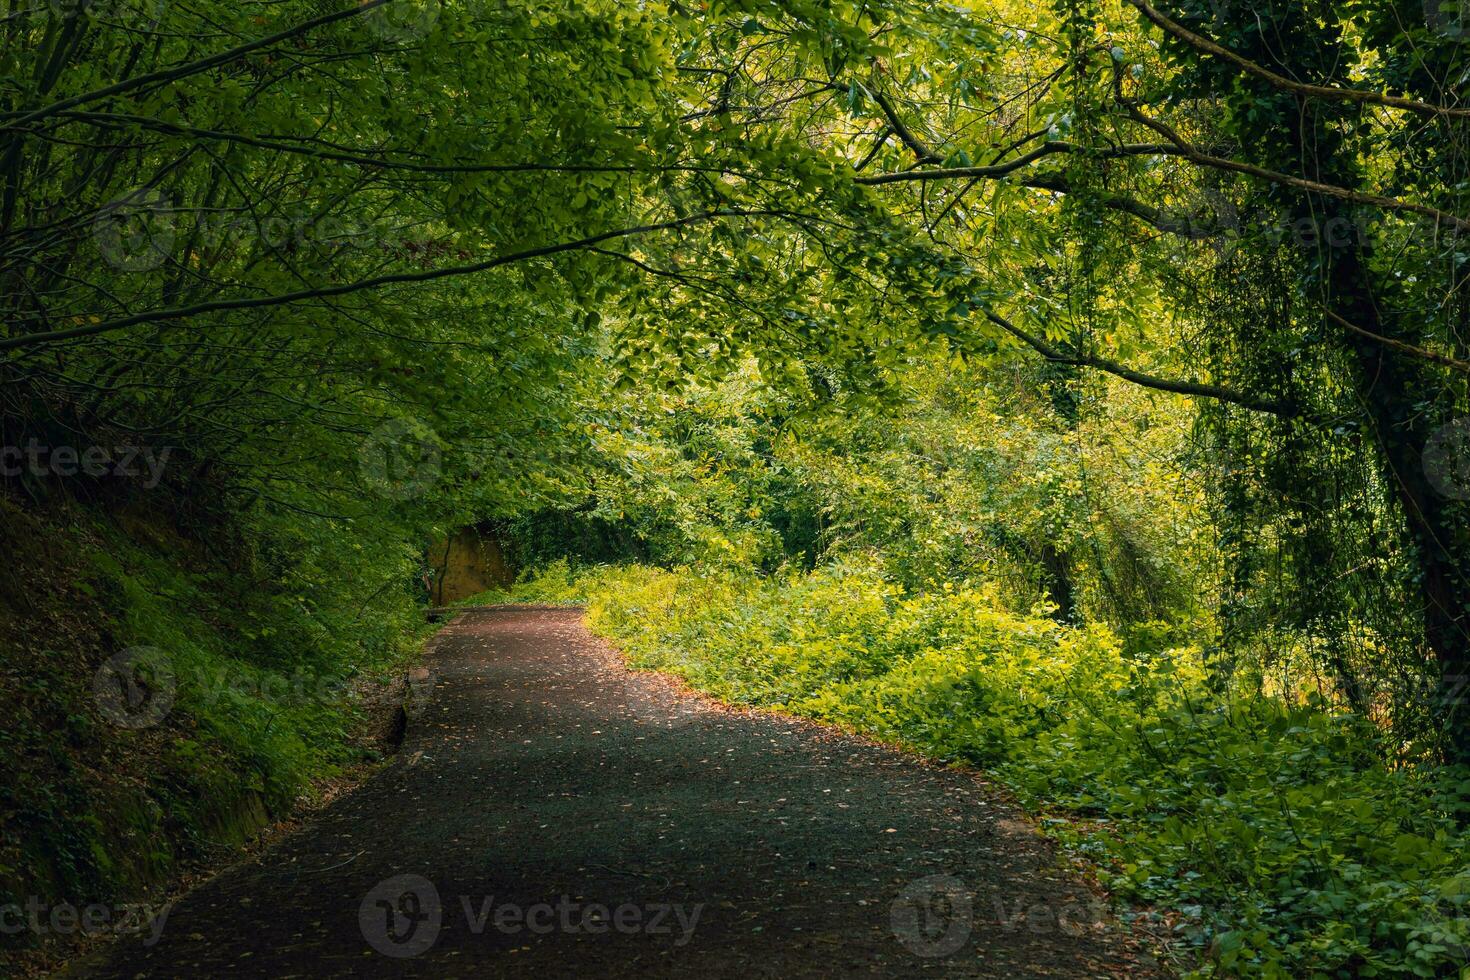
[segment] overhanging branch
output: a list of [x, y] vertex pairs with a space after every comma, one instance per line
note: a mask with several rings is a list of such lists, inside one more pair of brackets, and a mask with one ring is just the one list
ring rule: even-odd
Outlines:
[[1144, 0], [1127, 0], [1150, 21], [1165, 31], [1199, 50], [1226, 61], [1280, 89], [1308, 97], [1375, 105], [1402, 110], [1429, 117], [1470, 118], [1470, 108], [1448, 107], [1366, 90], [1300, 83], [1276, 73], [1192, 31], [1163, 14]]
[[[13, 113], [0, 130], [20, 129], [69, 109], [102, 99], [126, 93], [155, 83], [172, 82], [230, 62], [244, 55], [309, 32], [319, 27], [360, 15], [395, 0], [366, 0], [347, 8], [306, 21], [278, 33], [190, 62], [121, 81], [109, 86], [68, 98], [34, 110]], [[405, 3], [413, 0], [396, 0]]]
[[548, 245], [500, 256], [477, 263], [406, 273], [396, 273], [348, 283], [303, 290], [281, 295], [209, 301], [188, 306], [144, 312], [98, 323], [61, 330], [32, 333], [0, 340], [0, 352], [109, 333], [142, 324], [182, 320], [210, 313], [273, 307], [349, 294], [390, 285], [416, 283], [479, 273], [518, 262], [580, 250], [605, 242], [637, 235], [679, 228], [725, 217], [791, 217], [791, 212], [775, 210], [751, 210], [723, 209], [659, 223], [619, 229], [572, 241]]
[[988, 320], [1034, 349], [1049, 361], [1055, 363], [1097, 369], [1143, 387], [1194, 397], [1201, 397], [1237, 405], [1248, 409], [1291, 418], [1299, 414], [1294, 408], [1283, 403], [1259, 398], [1218, 385], [1162, 378], [1134, 370], [1115, 361], [1091, 355], [1072, 355], [1062, 351], [989, 309], [984, 309], [984, 314]]

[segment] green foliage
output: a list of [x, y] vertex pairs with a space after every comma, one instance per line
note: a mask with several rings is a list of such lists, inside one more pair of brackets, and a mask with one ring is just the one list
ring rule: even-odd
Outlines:
[[1214, 692], [1199, 649], [1126, 644], [1104, 626], [1076, 627], [1005, 610], [991, 587], [973, 583], [909, 595], [869, 566], [837, 565], [806, 575], [768, 581], [729, 572], [638, 568], [593, 570], [569, 586], [565, 567], [555, 574], [554, 591], [589, 596], [589, 621], [622, 646], [634, 666], [674, 672], [696, 686], [733, 702], [781, 709], [845, 726], [946, 759], [985, 766], [1015, 788], [1029, 804], [1072, 819], [1045, 822], [1051, 832], [1098, 863], [1114, 895], [1182, 911], [1177, 932], [1200, 947], [1200, 973], [1261, 976], [1442, 976], [1464, 967], [1470, 935], [1465, 872], [1470, 842], [1459, 821], [1470, 805], [1460, 770], [1387, 765], [1379, 734], [1360, 719], [1333, 711], [1316, 696], [1265, 696], [1253, 691]]
[[849, 556], [881, 560], [898, 582], [911, 589], [970, 576], [995, 582], [1008, 608], [1024, 611], [1045, 599], [1064, 620], [1100, 619], [1122, 629], [1169, 619], [1177, 631], [1207, 632], [1218, 564], [1187, 406], [1177, 399], [1148, 395], [1121, 383], [1069, 385], [1080, 418], [1069, 419], [1030, 389], [1037, 379], [935, 356], [916, 356], [895, 377], [881, 405], [863, 404], [842, 381], [815, 369], [798, 384], [774, 385], [750, 361], [726, 378], [689, 384], [675, 394], [635, 389], [599, 405], [589, 428], [587, 500], [575, 506], [505, 521], [501, 532], [527, 569], [562, 556], [593, 565], [629, 560], [779, 572]]
[[[400, 587], [376, 598], [374, 616], [361, 615], [368, 588], [349, 576], [308, 586], [294, 576], [312, 574], [333, 549], [320, 539], [286, 575], [258, 557], [231, 568], [214, 564], [202, 546], [156, 516], [119, 522], [73, 507], [47, 522], [6, 509], [17, 525], [4, 536], [22, 557], [17, 581], [32, 594], [0, 597], [27, 610], [0, 630], [0, 697], [10, 720], [0, 747], [5, 789], [0, 801], [6, 844], [0, 855], [0, 888], [9, 903], [35, 894], [63, 900], [136, 896], [202, 859], [216, 860], [316, 793], [322, 782], [367, 759], [359, 697], [388, 682], [415, 653], [425, 630], [405, 568]], [[160, 715], [139, 727], [119, 724], [102, 706], [93, 681], [111, 658], [127, 650], [147, 650], [148, 666], [141, 676], [169, 696]], [[19, 546], [20, 534], [30, 542], [50, 541], [56, 552], [32, 556]], [[367, 545], [361, 540], [338, 543], [344, 552], [360, 556]], [[278, 542], [260, 539], [262, 554]]]

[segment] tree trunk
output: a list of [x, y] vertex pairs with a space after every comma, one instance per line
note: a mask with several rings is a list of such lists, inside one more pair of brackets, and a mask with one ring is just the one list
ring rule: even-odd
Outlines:
[[[1422, 610], [1425, 643], [1436, 660], [1439, 673], [1439, 695], [1435, 701], [1436, 719], [1445, 737], [1449, 760], [1470, 763], [1470, 716], [1466, 713], [1462, 689], [1470, 670], [1470, 635], [1465, 612], [1470, 596], [1465, 556], [1459, 546], [1467, 540], [1461, 508], [1448, 503], [1430, 483], [1424, 464], [1423, 448], [1433, 433], [1433, 417], [1415, 403], [1423, 401], [1433, 384], [1416, 360], [1367, 338], [1355, 337], [1352, 342], [1357, 366], [1356, 388], [1368, 412], [1382, 463], [1381, 471], [1404, 514], [1413, 545]], [[1380, 304], [1374, 302], [1370, 274], [1358, 249], [1336, 249], [1331, 253], [1332, 311], [1349, 322], [1382, 336], [1397, 338], [1401, 331], [1379, 316]]]

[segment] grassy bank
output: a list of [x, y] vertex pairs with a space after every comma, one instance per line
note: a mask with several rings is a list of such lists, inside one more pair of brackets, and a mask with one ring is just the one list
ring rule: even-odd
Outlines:
[[519, 600], [587, 599], [592, 626], [619, 644], [635, 666], [667, 671], [732, 703], [772, 707], [844, 726], [945, 759], [984, 767], [1008, 783], [1067, 847], [1094, 860], [1114, 895], [1178, 912], [1179, 933], [1198, 948], [1201, 972], [1258, 976], [1464, 976], [1470, 933], [1470, 840], [1457, 823], [1466, 805], [1463, 773], [1384, 761], [1392, 754], [1371, 725], [1337, 710], [1305, 683], [1247, 679], [1218, 690], [1198, 649], [1169, 646], [1166, 630], [1142, 631], [1124, 641], [1104, 627], [1073, 628], [1042, 615], [1015, 615], [982, 586], [941, 587], [926, 595], [906, 595], [871, 569], [848, 565], [798, 577], [762, 580], [737, 574], [631, 568], [593, 570], [577, 577], [558, 566], [514, 591]]
[[[0, 503], [4, 553], [12, 557], [0, 594], [0, 779], [0, 906], [121, 904], [154, 894], [184, 871], [227, 859], [264, 827], [312, 799], [324, 785], [375, 757], [363, 700], [393, 684], [427, 632], [408, 589], [381, 592], [370, 609], [349, 601], [349, 588], [320, 593], [336, 603], [313, 604], [288, 576], [263, 583], [264, 555], [244, 556], [225, 541], [185, 532], [155, 514], [104, 514], [77, 506], [39, 514]], [[26, 929], [0, 937], [9, 952], [34, 946], [59, 931]]]

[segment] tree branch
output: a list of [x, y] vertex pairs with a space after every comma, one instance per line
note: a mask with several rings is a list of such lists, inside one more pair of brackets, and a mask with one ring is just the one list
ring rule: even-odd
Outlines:
[[1402, 110], [1429, 117], [1470, 118], [1470, 108], [1455, 108], [1426, 103], [1411, 99], [1358, 89], [1300, 83], [1278, 74], [1192, 31], [1163, 14], [1144, 0], [1127, 0], [1148, 19], [1163, 30], [1197, 49], [1224, 60], [1278, 88], [1308, 97], [1375, 105]]
[[[563, 173], [648, 173], [650, 168], [630, 164], [618, 165], [538, 163], [488, 164], [459, 163], [445, 164], [426, 164], [388, 159], [344, 150], [322, 148], [230, 132], [212, 130], [172, 123], [152, 117], [128, 114], [75, 112], [63, 113], [68, 118], [93, 125], [120, 128], [130, 124], [169, 135], [234, 143], [284, 153], [347, 163], [365, 167], [433, 174], [548, 172]], [[656, 168], [661, 171], [730, 172], [724, 168], [676, 165]]]
[[1187, 142], [1170, 126], [1145, 114], [1130, 104], [1127, 110], [1135, 120], [1170, 139], [1185, 158], [1198, 165], [1247, 175], [1281, 185], [1393, 211], [1421, 214], [1463, 229], [1470, 229], [1470, 220], [1430, 206], [1357, 191], [1272, 170], [1235, 160], [1207, 154]]
[[867, 90], [883, 113], [890, 127], [899, 138], [914, 154], [920, 163], [940, 163], [943, 159], [937, 155], [902, 122], [891, 102], [877, 88]]
[[1084, 147], [1065, 141], [1052, 140], [1044, 143], [1029, 152], [1004, 163], [985, 166], [917, 170], [883, 173], [855, 178], [857, 183], [872, 186], [892, 183], [941, 179], [991, 179], [1004, 177], [1045, 157], [1061, 153], [1083, 153], [1102, 158], [1113, 158], [1129, 156], [1186, 155], [1181, 148], [1170, 144], [1123, 144], [1118, 146]]
[[[322, 26], [360, 15], [395, 0], [366, 0], [342, 10], [309, 20], [281, 32], [190, 62], [121, 81], [109, 86], [68, 98], [34, 110], [0, 115], [0, 119], [17, 115], [1, 127], [0, 131], [21, 128], [80, 105], [128, 92], [159, 82], [171, 82], [227, 63], [249, 53], [301, 35]], [[412, 2], [412, 0], [396, 0], [396, 2]]]
[[1327, 317], [1352, 332], [1368, 339], [1382, 346], [1416, 357], [1447, 366], [1464, 373], [1470, 374], [1470, 363], [1456, 358], [1384, 336], [1354, 324], [1333, 311], [1327, 310]]
[[1040, 353], [1050, 362], [1097, 369], [1144, 387], [1194, 397], [1202, 397], [1233, 404], [1256, 411], [1288, 417], [1299, 414], [1294, 408], [1283, 403], [1261, 399], [1222, 386], [1161, 378], [1133, 370], [1115, 361], [1090, 355], [1069, 355], [1028, 332], [991, 310], [985, 308], [984, 313], [987, 319]]
[[471, 264], [439, 268], [412, 273], [396, 273], [348, 283], [299, 291], [281, 295], [208, 301], [189, 306], [145, 312], [107, 321], [67, 329], [27, 334], [0, 340], [0, 352], [108, 333], [140, 324], [180, 320], [215, 312], [272, 307], [348, 294], [395, 284], [416, 283], [478, 273], [514, 263], [583, 249], [611, 240], [683, 227], [723, 217], [790, 217], [790, 212], [774, 210], [717, 210], [659, 223], [615, 230], [573, 241], [553, 244], [509, 254]]

